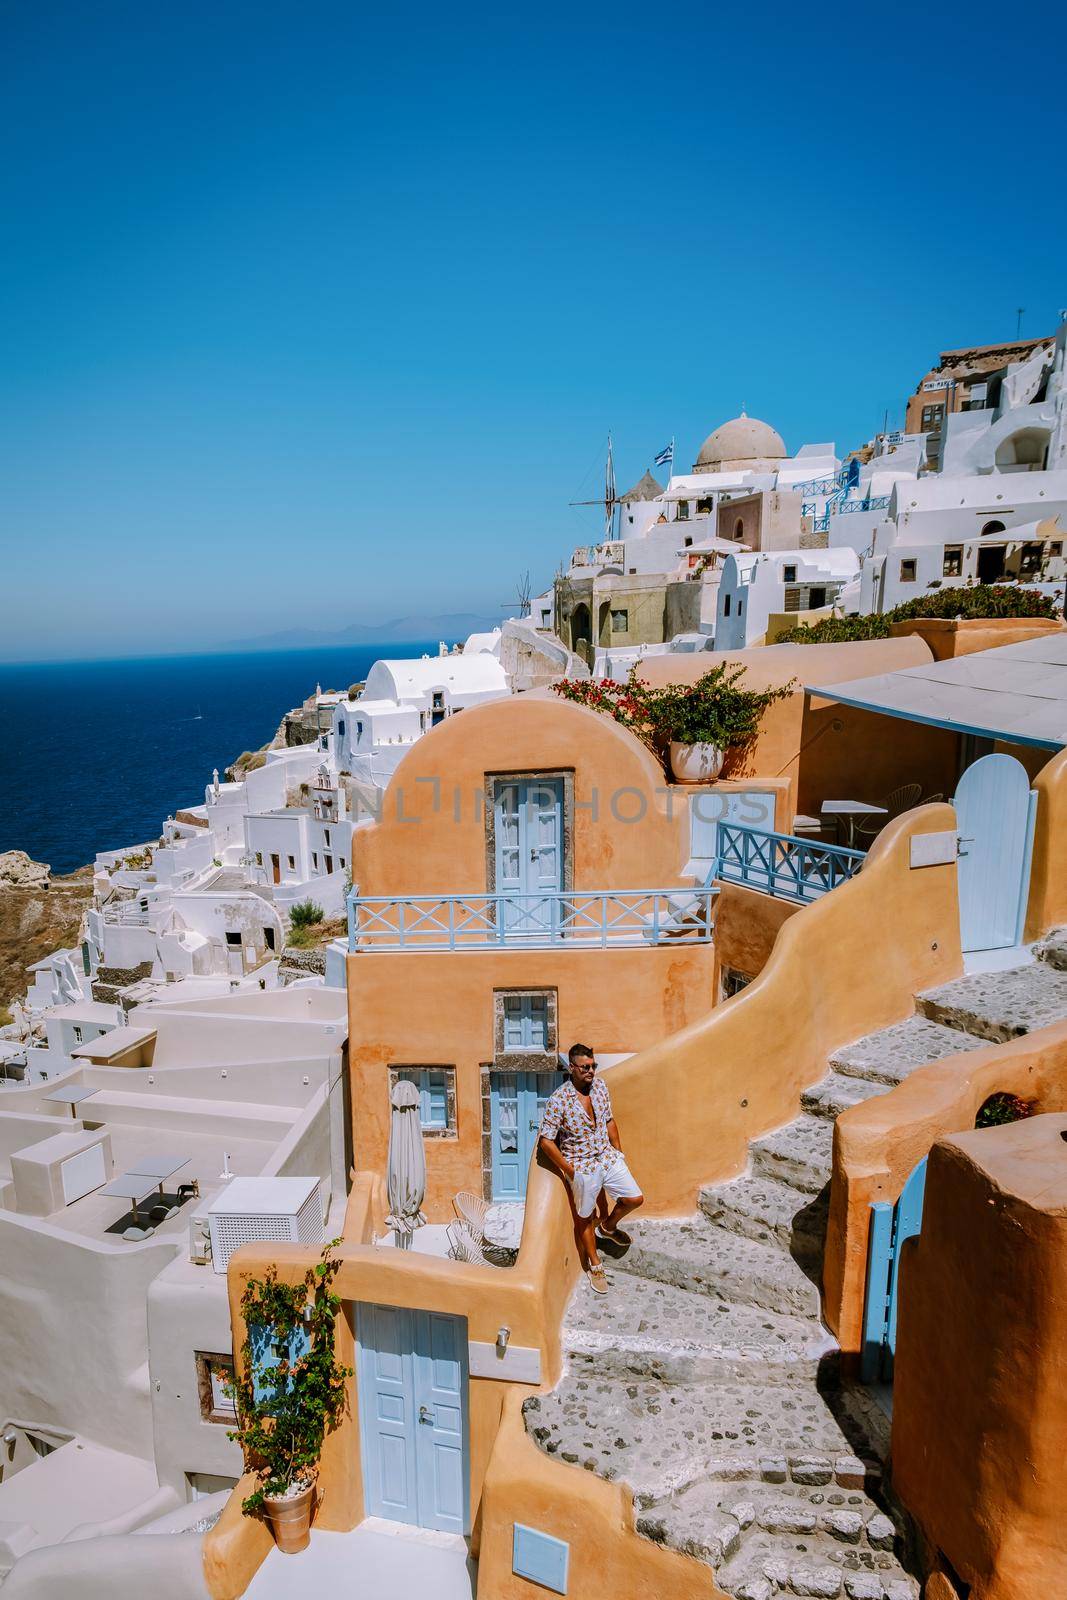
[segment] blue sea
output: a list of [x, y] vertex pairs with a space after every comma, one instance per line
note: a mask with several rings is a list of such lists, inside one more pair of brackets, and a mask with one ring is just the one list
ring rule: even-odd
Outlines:
[[19, 848], [62, 875], [91, 862], [98, 850], [123, 847], [158, 837], [164, 818], [184, 806], [199, 804], [215, 766], [221, 771], [247, 749], [257, 749], [272, 738], [284, 714], [313, 693], [316, 687], [342, 689], [364, 679], [375, 659], [437, 653], [437, 643], [391, 643], [380, 645], [273, 652], [0, 666], [0, 851]]

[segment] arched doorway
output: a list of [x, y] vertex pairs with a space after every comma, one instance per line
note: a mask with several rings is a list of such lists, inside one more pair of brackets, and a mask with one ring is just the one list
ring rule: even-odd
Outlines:
[[1022, 429], [1002, 440], [995, 450], [995, 462], [998, 469], [1003, 472], [1043, 470], [1046, 466], [1051, 433], [1046, 429], [1031, 427]]
[[[993, 583], [1004, 575], [1006, 558], [1006, 543], [995, 544], [980, 546], [977, 551], [976, 566], [976, 575], [980, 583]], [[992, 520], [982, 525], [981, 538], [993, 538], [1006, 532], [1004, 522], [997, 520]]]
[[592, 657], [592, 640], [590, 608], [583, 602], [579, 602], [572, 610], [570, 620], [570, 635], [571, 649], [589, 663]]
[[600, 603], [598, 623], [598, 638], [599, 644], [603, 649], [611, 645], [611, 608], [609, 600]]

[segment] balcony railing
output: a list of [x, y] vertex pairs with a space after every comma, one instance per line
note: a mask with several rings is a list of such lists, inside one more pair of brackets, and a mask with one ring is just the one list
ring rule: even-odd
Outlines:
[[776, 897], [807, 903], [826, 893], [858, 872], [865, 858], [864, 852], [819, 843], [791, 836], [720, 822], [717, 831], [717, 860], [713, 875], [722, 881], [745, 885]]
[[124, 901], [108, 903], [102, 909], [103, 920], [109, 924], [147, 927], [149, 923], [149, 914], [147, 909], [141, 908], [137, 902]]
[[820, 513], [816, 501], [802, 501], [802, 516], [810, 516], [813, 520], [813, 529], [817, 532], [828, 532], [831, 515], [859, 513], [884, 509], [889, 506], [890, 496], [846, 498], [844, 493], [829, 497]]
[[355, 890], [348, 900], [349, 948], [352, 952], [396, 951], [464, 951], [561, 945], [571, 948], [611, 948], [702, 943], [711, 940], [713, 888], [711, 883], [693, 888], [585, 892], [575, 891], [516, 894], [469, 894], [392, 897], [362, 896]]
[[828, 495], [833, 493], [840, 487], [837, 475], [834, 474], [813, 479], [788, 484], [782, 486], [790, 492], [797, 492], [803, 495]]
[[890, 496], [886, 495], [875, 497], [867, 497], [860, 499], [842, 501], [834, 509], [839, 514], [849, 514], [884, 509], [889, 506]]

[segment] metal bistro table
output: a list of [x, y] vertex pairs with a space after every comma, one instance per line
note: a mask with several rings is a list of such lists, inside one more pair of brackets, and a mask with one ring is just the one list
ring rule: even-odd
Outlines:
[[888, 809], [883, 806], [873, 805], [855, 800], [833, 800], [823, 802], [820, 809], [822, 815], [833, 817], [840, 837], [841, 819], [845, 821], [848, 848], [855, 848], [855, 837], [857, 821], [863, 817], [876, 816], [888, 817]]
[[77, 1120], [79, 1115], [77, 1108], [83, 1101], [96, 1095], [99, 1091], [95, 1088], [83, 1085], [62, 1086], [43, 1096], [45, 1100], [69, 1105], [73, 1119]]
[[154, 1156], [150, 1155], [139, 1159], [129, 1170], [130, 1174], [154, 1179], [158, 1185], [159, 1195], [164, 1196], [164, 1181], [189, 1163], [190, 1158], [174, 1154], [161, 1154]]
[[128, 1172], [122, 1174], [103, 1187], [99, 1192], [105, 1195], [123, 1198], [130, 1200], [130, 1212], [135, 1226], [142, 1227], [142, 1221], [137, 1207], [152, 1191], [156, 1186], [156, 1181], [152, 1175], [137, 1174]]

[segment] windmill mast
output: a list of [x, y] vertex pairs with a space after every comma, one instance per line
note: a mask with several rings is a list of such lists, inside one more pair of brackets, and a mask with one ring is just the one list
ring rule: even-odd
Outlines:
[[570, 501], [571, 506], [583, 506], [603, 505], [604, 513], [604, 541], [611, 541], [615, 536], [615, 513], [617, 505], [612, 436], [609, 431], [607, 446], [607, 453], [605, 469], [605, 486], [602, 500], [578, 501]]
[[609, 431], [605, 475], [605, 494], [604, 498], [605, 518], [605, 527], [604, 536], [605, 542], [612, 540], [614, 536], [616, 489], [614, 469], [612, 439]]

